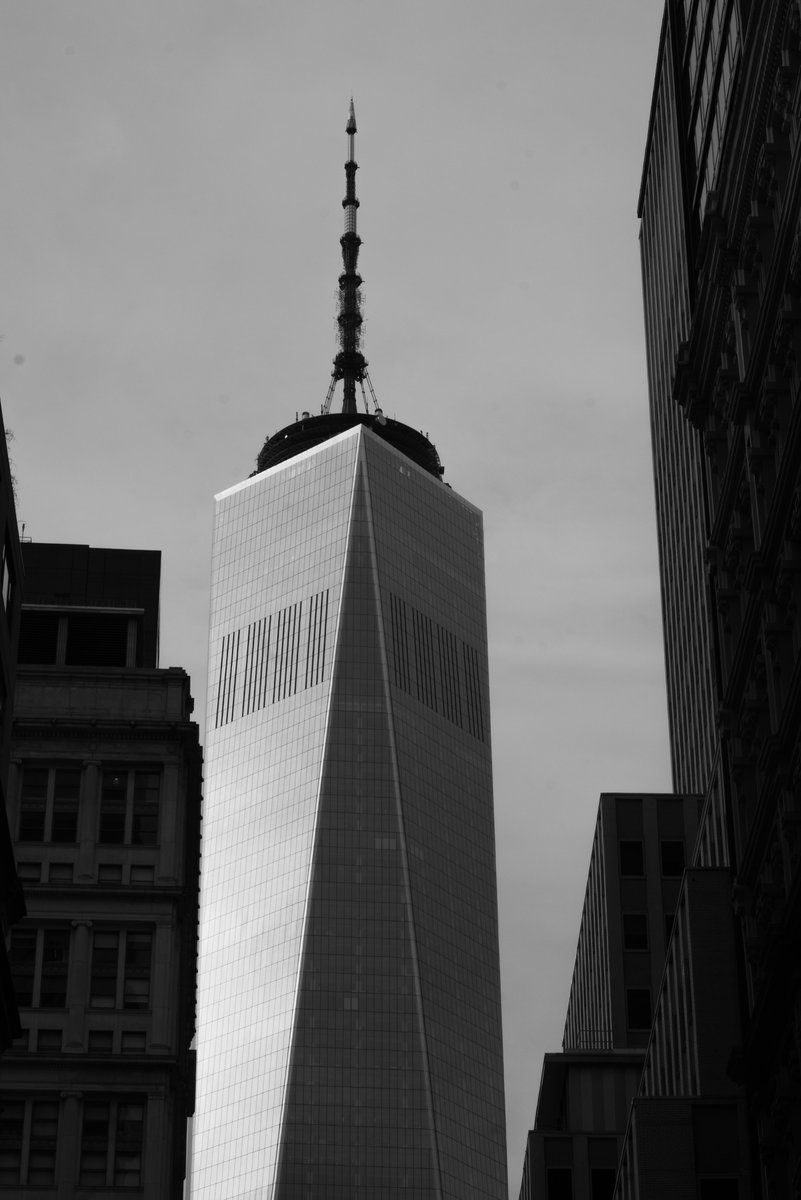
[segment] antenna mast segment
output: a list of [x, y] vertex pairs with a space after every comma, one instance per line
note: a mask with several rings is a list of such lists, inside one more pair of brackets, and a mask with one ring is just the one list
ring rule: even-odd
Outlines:
[[337, 380], [342, 379], [344, 390], [342, 413], [356, 414], [356, 384], [359, 383], [363, 395], [365, 378], [377, 409], [374, 392], [366, 369], [367, 363], [361, 351], [361, 328], [362, 324], [360, 287], [362, 280], [357, 271], [358, 254], [361, 241], [357, 232], [357, 211], [360, 203], [356, 196], [355, 175], [358, 167], [354, 157], [354, 145], [357, 128], [353, 100], [351, 99], [346, 131], [348, 138], [348, 160], [345, 165], [346, 179], [346, 195], [342, 202], [344, 211], [344, 231], [340, 240], [343, 258], [343, 272], [339, 277], [340, 300], [338, 317], [340, 349], [334, 360], [332, 376], [323, 411], [328, 414]]

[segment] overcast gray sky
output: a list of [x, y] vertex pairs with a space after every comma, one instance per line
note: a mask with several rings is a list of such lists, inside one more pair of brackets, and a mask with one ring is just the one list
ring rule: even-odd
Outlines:
[[669, 773], [636, 211], [662, 7], [662, 0], [425, 0], [322, 3], [318, 0], [3, 0], [0, 57], [0, 389], [18, 483], [20, 519], [33, 539], [162, 549], [161, 663], [188, 669], [203, 718], [212, 495], [247, 476], [265, 436], [324, 400], [333, 356], [348, 100], [355, 96], [367, 355], [377, 395], [386, 412], [429, 433], [445, 465], [447, 481], [485, 511], [511, 1193], [516, 1198], [544, 1051], [559, 1049], [599, 792], [668, 789]]

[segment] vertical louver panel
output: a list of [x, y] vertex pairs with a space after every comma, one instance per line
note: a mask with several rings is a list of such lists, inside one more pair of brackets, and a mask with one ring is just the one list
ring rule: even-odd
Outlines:
[[481, 741], [485, 738], [480, 675], [476, 650], [451, 632], [395, 595], [389, 594], [389, 625], [391, 633], [390, 660], [393, 684]]
[[215, 712], [215, 728], [228, 723], [237, 716], [243, 717], [259, 710], [266, 705], [282, 701], [302, 690], [322, 683], [326, 675], [326, 651], [330, 605], [329, 588], [309, 598], [308, 602], [299, 601], [251, 623], [243, 629], [225, 635], [221, 641]]

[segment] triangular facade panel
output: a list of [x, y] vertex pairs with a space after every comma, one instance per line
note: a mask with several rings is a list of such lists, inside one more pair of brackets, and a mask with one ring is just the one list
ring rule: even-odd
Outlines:
[[420, 1200], [437, 1200], [432, 1114], [414, 949], [414, 935], [389, 704], [389, 690], [363, 462], [356, 483], [337, 643], [304, 952], [282, 1137], [278, 1195], [283, 1200], [329, 1200], [333, 1196], [394, 1196], [413, 1191]]

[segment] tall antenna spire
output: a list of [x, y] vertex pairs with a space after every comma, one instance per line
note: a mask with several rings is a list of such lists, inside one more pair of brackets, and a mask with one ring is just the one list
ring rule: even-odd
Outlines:
[[344, 389], [342, 413], [356, 414], [356, 383], [362, 384], [366, 377], [372, 395], [372, 388], [366, 369], [367, 363], [361, 351], [361, 328], [362, 324], [360, 287], [362, 280], [357, 271], [358, 254], [361, 241], [357, 232], [357, 211], [360, 203], [356, 196], [355, 177], [358, 168], [354, 155], [355, 136], [357, 129], [353, 99], [351, 99], [346, 130], [348, 137], [348, 160], [345, 164], [346, 180], [346, 195], [342, 202], [344, 210], [344, 231], [340, 241], [343, 259], [343, 272], [339, 278], [340, 299], [338, 319], [340, 349], [334, 360], [334, 368], [324, 410], [329, 411], [332, 396], [337, 381], [342, 378]]

